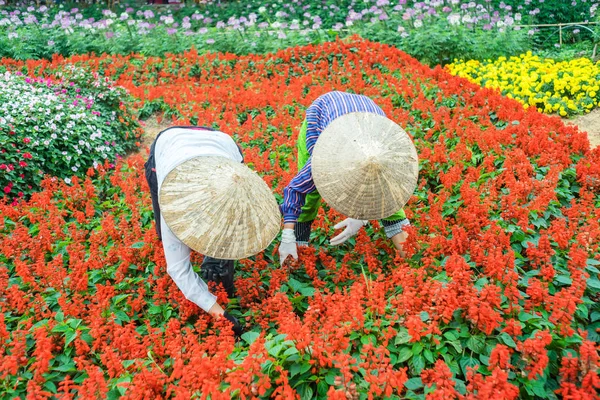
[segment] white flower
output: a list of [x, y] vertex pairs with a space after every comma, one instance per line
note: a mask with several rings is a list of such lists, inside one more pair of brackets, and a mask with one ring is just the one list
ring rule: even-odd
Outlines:
[[71, 179], [69, 178], [64, 178], [64, 180], [67, 184], [71, 184]]
[[461, 18], [460, 14], [454, 13], [451, 14], [447, 16], [448, 22], [452, 25], [459, 25], [460, 23]]
[[415, 28], [419, 28], [423, 26], [423, 22], [420, 20], [415, 20], [414, 25]]

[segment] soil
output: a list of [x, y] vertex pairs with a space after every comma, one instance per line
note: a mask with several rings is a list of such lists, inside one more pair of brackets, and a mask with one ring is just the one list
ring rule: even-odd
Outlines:
[[585, 115], [580, 116], [570, 119], [563, 119], [564, 123], [570, 125], [577, 125], [580, 130], [588, 133], [588, 137], [592, 148], [595, 147], [600, 146], [600, 109], [596, 109], [591, 112]]
[[171, 125], [168, 120], [162, 120], [159, 123], [156, 115], [153, 115], [144, 121], [140, 121], [141, 124], [144, 130], [140, 147], [141, 151], [145, 152], [145, 149], [150, 147], [153, 141], [158, 134], [163, 130], [167, 128]]

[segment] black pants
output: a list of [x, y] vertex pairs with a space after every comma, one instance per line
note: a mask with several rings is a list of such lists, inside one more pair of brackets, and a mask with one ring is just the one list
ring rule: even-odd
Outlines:
[[[201, 267], [201, 272], [202, 276], [205, 281], [211, 281], [222, 284], [231, 299], [235, 294], [234, 279], [234, 262], [231, 260], [226, 260], [216, 259], [205, 255]], [[159, 133], [151, 145], [149, 157], [144, 165], [145, 169], [145, 176], [149, 186], [150, 191], [155, 222], [155, 226], [158, 237], [162, 242], [162, 236], [160, 218], [160, 209], [158, 199], [158, 184], [156, 171], [155, 150], [155, 146], [157, 141], [160, 136], [172, 128], [168, 128]], [[205, 127], [197, 127], [179, 126], [176, 128], [184, 128], [200, 130], [208, 130], [213, 131], [213, 129]], [[242, 152], [238, 145], [238, 149], [244, 158]]]

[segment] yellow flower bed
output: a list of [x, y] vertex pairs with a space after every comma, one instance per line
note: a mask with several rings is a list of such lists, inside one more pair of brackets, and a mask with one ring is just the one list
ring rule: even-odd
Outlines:
[[448, 70], [454, 75], [466, 78], [475, 83], [488, 88], [499, 89], [503, 95], [517, 100], [523, 104], [525, 108], [536, 107], [540, 112], [549, 113], [557, 113], [562, 116], [587, 113], [597, 106], [600, 100], [600, 62], [594, 63], [589, 59], [583, 58], [560, 62], [550, 59], [543, 59], [528, 52], [517, 57], [501, 57], [494, 61], [489, 60], [482, 62], [473, 60], [465, 62], [456, 62], [447, 66]]

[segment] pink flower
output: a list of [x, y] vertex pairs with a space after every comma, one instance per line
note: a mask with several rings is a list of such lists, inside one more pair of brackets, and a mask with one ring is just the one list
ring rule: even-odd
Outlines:
[[7, 186], [4, 188], [4, 192], [7, 194], [10, 193], [11, 189], [11, 187]]
[[24, 161], [19, 161], [20, 168], [21, 167], [26, 167], [28, 164]]
[[31, 142], [31, 139], [26, 137], [26, 138], [23, 139], [23, 142], [27, 144]]
[[32, 155], [29, 153], [27, 152], [23, 154], [23, 158], [28, 159], [32, 159]]

